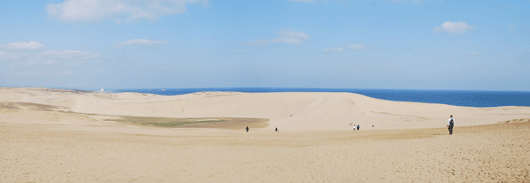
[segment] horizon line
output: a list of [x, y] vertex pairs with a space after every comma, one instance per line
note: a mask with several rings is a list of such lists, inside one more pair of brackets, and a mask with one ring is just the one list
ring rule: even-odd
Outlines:
[[530, 90], [501, 90], [467, 89], [406, 89], [384, 88], [342, 88], [320, 87], [194, 87], [172, 88], [158, 88], [160, 87], [152, 88], [110, 88], [104, 89], [106, 88], [82, 87], [46, 87], [24, 86], [17, 86], [13, 87], [7, 86], [0, 86], [0, 88], [36, 88], [59, 89], [75, 90], [92, 91], [98, 91], [102, 89], [109, 91], [126, 90], [171, 90], [175, 89], [184, 90], [189, 90], [212, 89], [312, 89], [323, 90], [327, 89], [332, 90], [384, 90], [407, 91], [472, 91], [493, 92], [530, 92]]

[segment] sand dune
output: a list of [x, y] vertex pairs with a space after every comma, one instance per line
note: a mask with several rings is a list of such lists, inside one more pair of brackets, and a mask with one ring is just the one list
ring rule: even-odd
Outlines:
[[[263, 93], [209, 92], [175, 96], [160, 96], [148, 94], [127, 93], [113, 94], [37, 88], [0, 88], [0, 182], [414, 182], [530, 182], [530, 107], [506, 107], [484, 108], [461, 107], [437, 104], [386, 101], [348, 93]], [[248, 134], [242, 129], [216, 128], [168, 128], [134, 125], [120, 122], [121, 116], [166, 117], [191, 118], [201, 120], [240, 118], [267, 118], [270, 125], [264, 128], [252, 128]], [[446, 121], [449, 114], [455, 115], [456, 123], [455, 134], [447, 136]], [[361, 131], [352, 132], [349, 123], [361, 124]], [[277, 126], [281, 132], [272, 131]]]
[[359, 124], [365, 129], [371, 129], [372, 124], [378, 129], [400, 129], [445, 127], [448, 115], [454, 115], [458, 126], [466, 126], [492, 124], [513, 119], [530, 118], [530, 107], [504, 107], [484, 108], [462, 107], [439, 104], [433, 104], [387, 101], [350, 93], [249, 93], [227, 92], [206, 92], [175, 96], [161, 96], [149, 94], [129, 93], [110, 94], [106, 93], [88, 93], [47, 91], [36, 88], [2, 88], [0, 101], [11, 102], [28, 102], [63, 107], [75, 112], [116, 115], [171, 117], [239, 117], [262, 118], [270, 119], [270, 126], [264, 130], [269, 130], [277, 127], [283, 130], [344, 130], [348, 128], [350, 123]]

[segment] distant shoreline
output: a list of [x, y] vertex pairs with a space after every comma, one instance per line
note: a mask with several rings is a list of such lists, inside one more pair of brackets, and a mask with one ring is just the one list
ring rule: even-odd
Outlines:
[[[473, 107], [490, 107], [513, 106], [521, 106], [530, 107], [530, 91], [499, 91], [477, 90], [425, 90], [421, 89], [417, 90], [411, 89], [344, 89], [322, 88], [266, 88], [252, 87], [230, 88], [156, 88], [134, 89], [104, 89], [103, 92], [116, 93], [122, 93], [127, 92], [171, 96], [180, 95], [203, 92], [232, 92], [255, 93], [270, 93], [293, 92], [306, 92], [319, 93], [323, 92], [340, 93], [354, 93], [363, 95], [374, 98], [392, 101], [412, 102], [427, 103], [444, 104], [456, 106]], [[74, 92], [102, 92], [101, 89], [93, 90], [65, 89], [44, 88], [48, 90], [66, 90]]]
[[[324, 92], [337, 93], [354, 93], [363, 95], [374, 98], [392, 101], [410, 102], [429, 103], [468, 107], [490, 107], [517, 106], [530, 107], [530, 91], [499, 91], [477, 90], [451, 90], [397, 89], [344, 89], [322, 88], [268, 88], [250, 87], [230, 88], [156, 88], [134, 89], [104, 89], [90, 90], [70, 89], [48, 88], [38, 88], [51, 91], [87, 92], [97, 92], [120, 93], [130, 92], [134, 93], [151, 94], [169, 96], [182, 95], [203, 92], [232, 92], [255, 93], [271, 93], [294, 92], [301, 92], [320, 93]], [[8, 88], [25, 88], [23, 87], [5, 87]], [[38, 87], [26, 87], [29, 88], [36, 88]]]
[[40, 88], [62, 90], [71, 90], [91, 92], [96, 91], [96, 92], [101, 90], [113, 92], [122, 91], [130, 92], [131, 91], [143, 91], [150, 90], [154, 91], [163, 90], [204, 90], [220, 90], [225, 91], [234, 90], [285, 90], [285, 92], [293, 91], [308, 90], [307, 92], [337, 92], [353, 90], [360, 90], [371, 91], [375, 90], [386, 91], [392, 91], [403, 92], [418, 91], [451, 92], [465, 92], [480, 93], [482, 92], [487, 93], [496, 92], [519, 93], [530, 93], [530, 91], [520, 90], [470, 90], [440, 89], [392, 89], [370, 88], [316, 88], [294, 87], [198, 87], [176, 88], [92, 88], [74, 87], [70, 88], [66, 87], [45, 87], [23, 86], [0, 86], [0, 88]]

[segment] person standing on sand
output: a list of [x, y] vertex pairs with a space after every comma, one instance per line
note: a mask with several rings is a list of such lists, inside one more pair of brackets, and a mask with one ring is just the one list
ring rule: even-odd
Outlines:
[[361, 129], [360, 128], [360, 124], [357, 125], [357, 130]]
[[248, 125], [246, 128], [246, 132], [248, 133], [249, 129]]
[[454, 122], [453, 115], [450, 115], [450, 120], [449, 118], [447, 126], [448, 128], [450, 136], [453, 132], [453, 129], [455, 121]]
[[356, 127], [355, 123], [354, 125], [353, 123], [353, 131], [355, 131]]
[[275, 131], [278, 132], [278, 128], [276, 126]]

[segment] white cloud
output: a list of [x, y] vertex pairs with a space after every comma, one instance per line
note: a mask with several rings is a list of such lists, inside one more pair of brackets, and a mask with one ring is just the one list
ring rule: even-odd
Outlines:
[[100, 57], [100, 55], [98, 54], [94, 54], [87, 52], [78, 51], [74, 50], [70, 50], [60, 51], [51, 50], [49, 51], [44, 51], [37, 55], [37, 58], [44, 58], [44, 59], [48, 58], [71, 59], [88, 59]]
[[509, 27], [508, 31], [514, 30], [515, 28], [513, 25]]
[[140, 19], [155, 19], [165, 15], [180, 14], [186, 12], [186, 4], [195, 3], [201, 1], [207, 3], [207, 0], [65, 0], [64, 2], [55, 4], [49, 3], [45, 9], [49, 16], [51, 18], [66, 22], [85, 21], [95, 21], [108, 18], [113, 19], [117, 23], [121, 22], [120, 18], [124, 18], [128, 21]]
[[127, 41], [122, 42], [118, 42], [115, 44], [130, 45], [144, 45], [149, 46], [153, 45], [169, 43], [165, 41], [153, 41], [145, 39], [132, 39]]
[[347, 47], [348, 49], [357, 50], [361, 50], [366, 49], [366, 47], [361, 45], [355, 44], [356, 45], [352, 45]]
[[240, 52], [247, 53], [248, 51], [249, 50], [245, 50], [233, 49], [235, 50], [231, 50], [231, 52]]
[[468, 53], [468, 55], [480, 55], [482, 53], [476, 52], [472, 52]]
[[268, 40], [262, 39], [250, 42], [251, 41], [243, 42], [238, 43], [241, 45], [249, 45], [251, 44], [257, 46], [263, 46], [267, 45], [272, 42], [273, 43], [280, 43], [296, 45], [303, 44], [304, 40], [308, 40], [310, 38], [306, 33], [298, 31], [292, 31], [288, 29], [285, 29], [278, 32], [279, 35], [280, 33], [280, 37]]
[[15, 50], [19, 51], [28, 50], [40, 50], [46, 48], [43, 44], [33, 41], [29, 41], [31, 42], [21, 42], [11, 43], [4, 45], [0, 45], [0, 48], [8, 50]]
[[283, 37], [279, 37], [281, 38], [271, 39], [271, 42], [279, 43], [283, 43], [288, 44], [298, 45], [304, 42], [303, 41], [303, 40], [295, 38]]
[[292, 31], [287, 29], [278, 32], [281, 36], [278, 38], [273, 39], [269, 40], [272, 42], [279, 43], [291, 44], [296, 45], [302, 44], [304, 40], [308, 40], [309, 38], [309, 37], [306, 33], [298, 31]]
[[93, 59], [101, 57], [99, 54], [95, 54], [87, 52], [73, 50], [57, 51], [53, 50], [44, 51], [39, 53], [9, 52], [4, 51], [0, 51], [0, 60], [16, 60], [20, 64], [27, 64], [31, 65], [36, 64], [55, 64], [60, 63], [64, 61], [68, 61], [69, 63], [78, 64], [82, 64], [86, 62], [90, 59]]
[[464, 33], [469, 30], [474, 28], [474, 26], [471, 26], [464, 22], [452, 22], [448, 21], [444, 23], [439, 27], [433, 28], [434, 32], [438, 33], [442, 31], [448, 32], [456, 34]]
[[344, 51], [343, 50], [343, 48], [336, 48], [338, 49], [331, 48], [327, 48], [323, 50], [323, 52], [330, 53], [336, 53]]
[[23, 57], [24, 57], [25, 54], [23, 53], [12, 53], [8, 52], [0, 51], [0, 60], [17, 60]]

